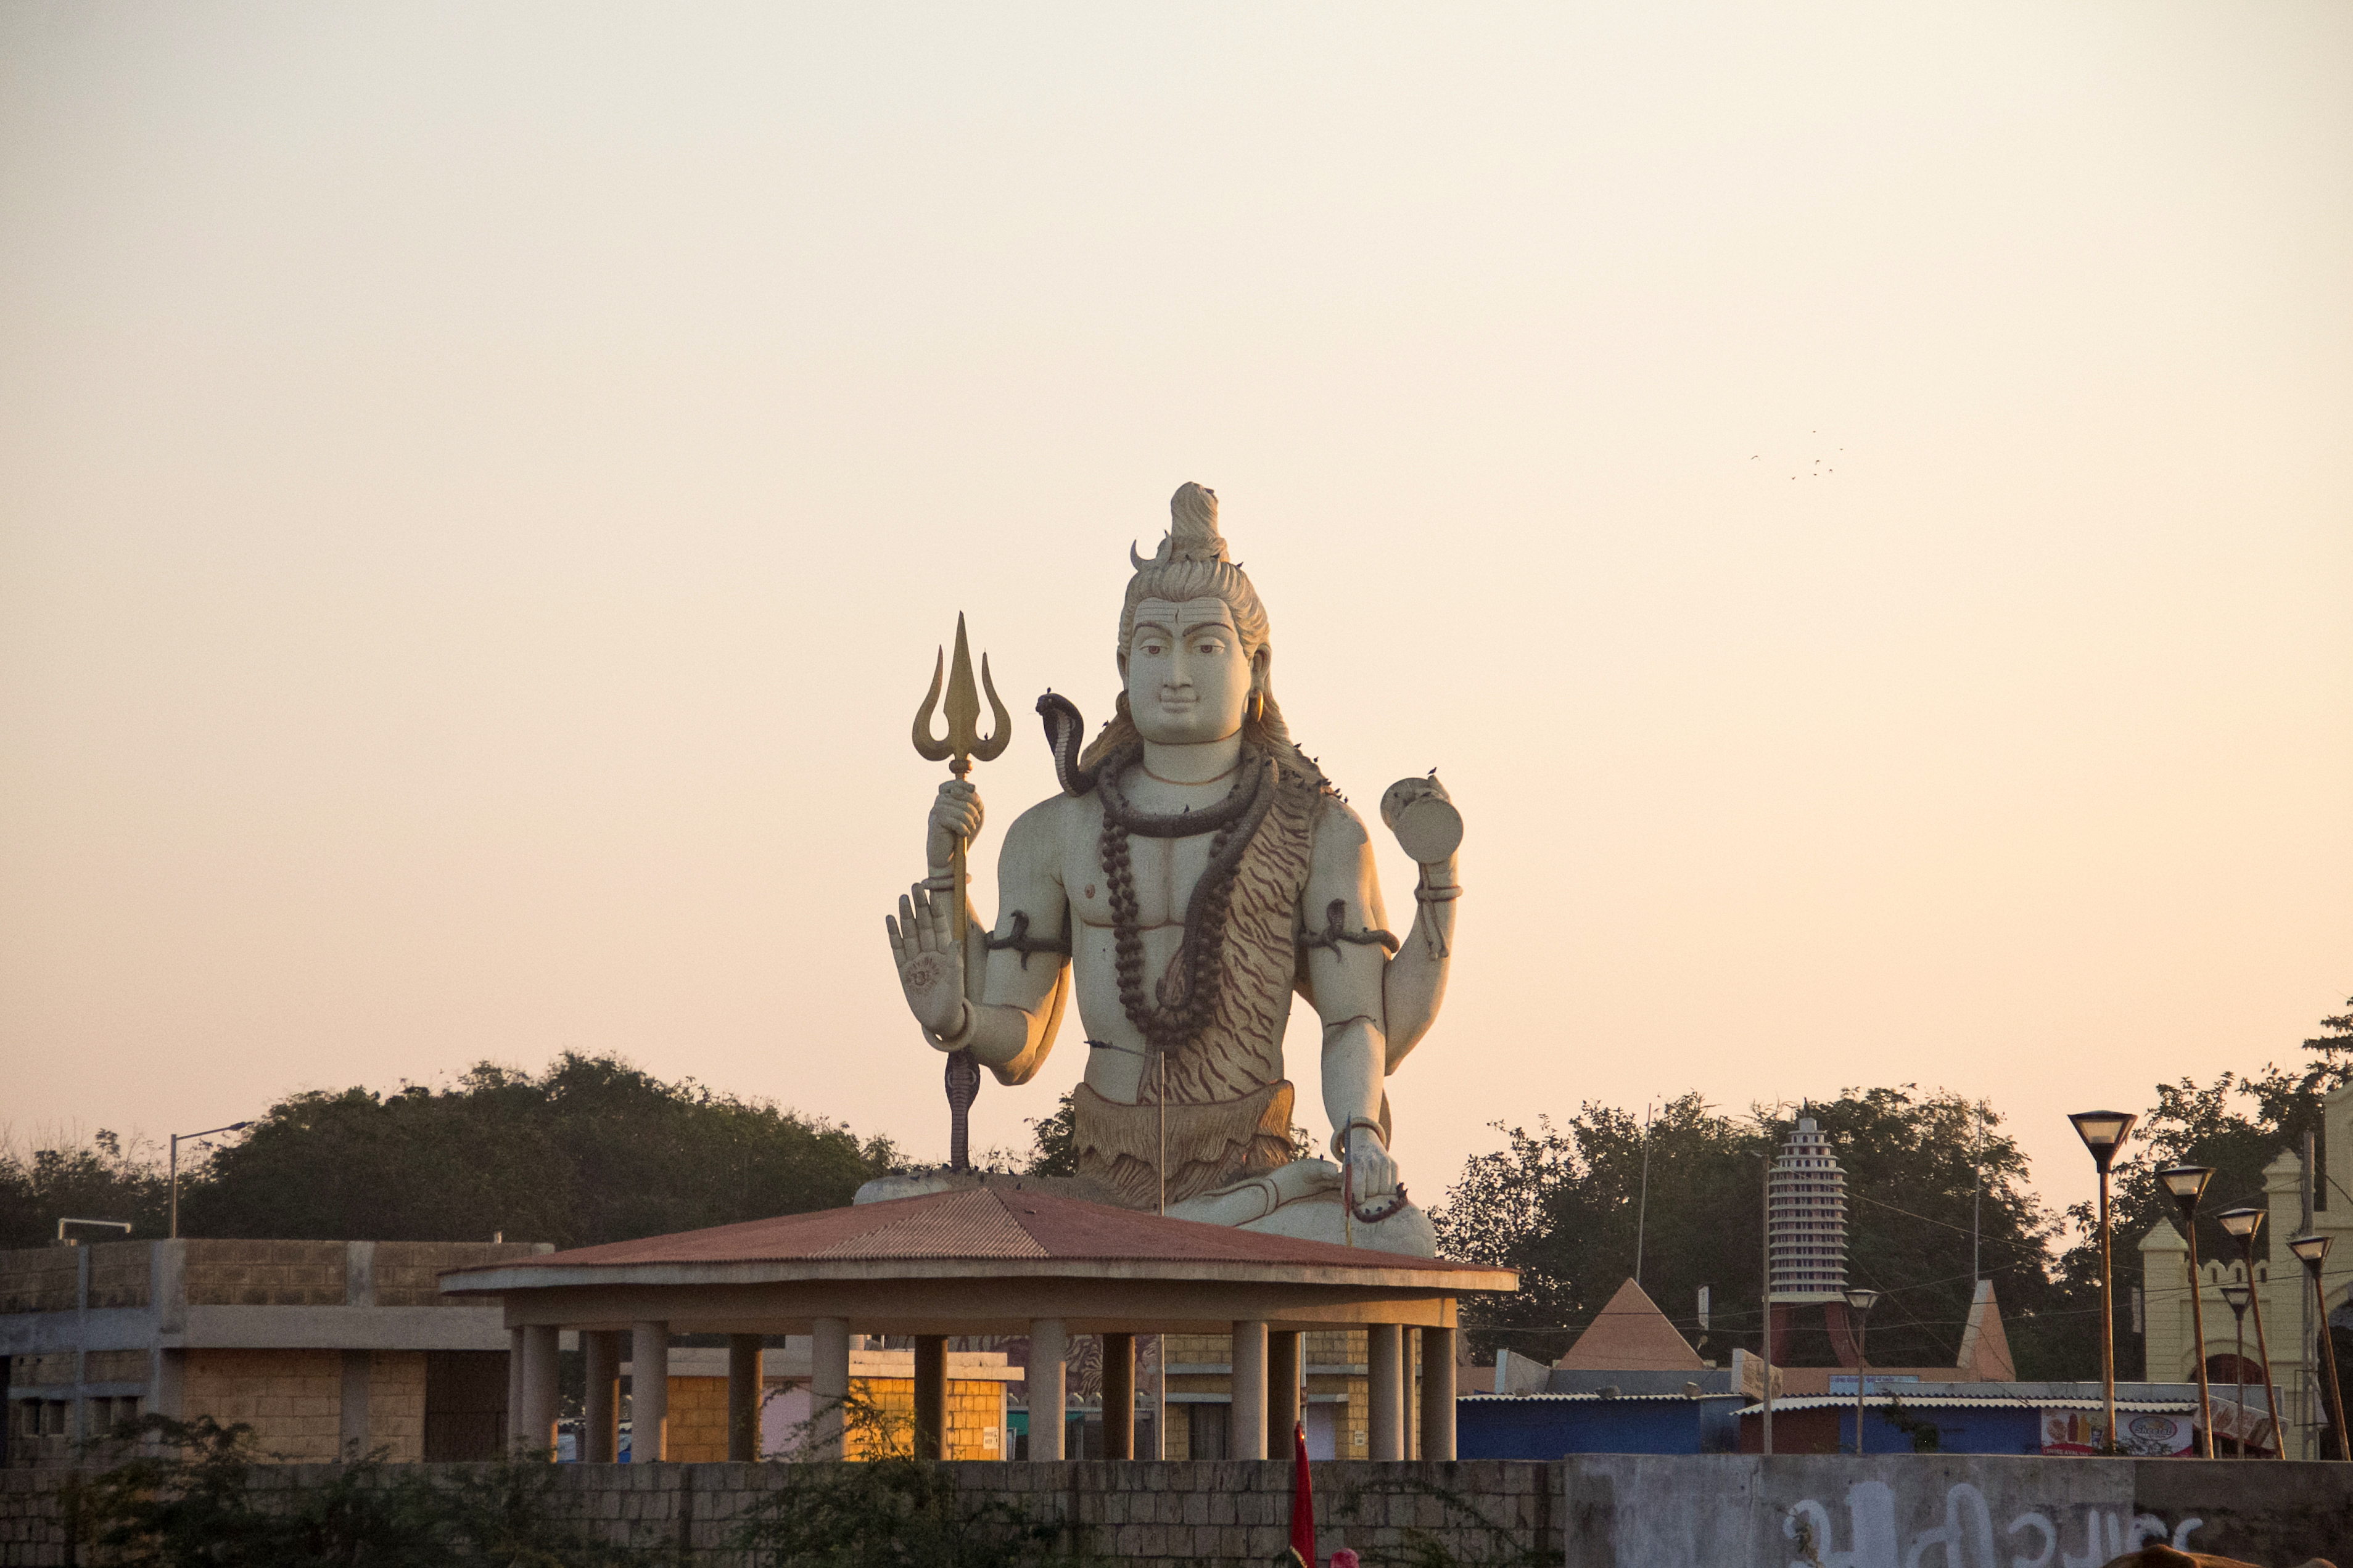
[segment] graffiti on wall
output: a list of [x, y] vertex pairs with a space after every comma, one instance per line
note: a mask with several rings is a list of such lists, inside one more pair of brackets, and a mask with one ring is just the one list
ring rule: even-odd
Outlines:
[[1847, 1491], [1843, 1550], [1829, 1506], [1810, 1498], [1789, 1508], [1782, 1530], [1796, 1546], [1790, 1568], [2094, 1568], [2153, 1542], [2185, 1550], [2202, 1520], [2189, 1516], [2169, 1529], [2158, 1515], [2090, 1506], [2026, 1510], [2002, 1522], [1978, 1486], [1956, 1482], [1946, 1493], [1942, 1521], [1905, 1538], [1897, 1526], [1897, 1495], [1887, 1483], [1874, 1480], [1854, 1484]]

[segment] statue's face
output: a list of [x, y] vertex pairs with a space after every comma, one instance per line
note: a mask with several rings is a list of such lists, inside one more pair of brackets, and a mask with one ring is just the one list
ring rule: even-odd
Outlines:
[[1254, 684], [1256, 661], [1244, 652], [1228, 605], [1219, 597], [1206, 597], [1179, 604], [1147, 598], [1137, 605], [1133, 636], [1121, 662], [1132, 720], [1145, 741], [1164, 744], [1192, 744], [1222, 740], [1240, 731]]

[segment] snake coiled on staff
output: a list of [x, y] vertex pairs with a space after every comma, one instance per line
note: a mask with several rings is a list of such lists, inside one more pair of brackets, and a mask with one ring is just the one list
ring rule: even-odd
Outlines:
[[[1218, 804], [1205, 810], [1156, 815], [1137, 810], [1125, 798], [1118, 781], [1142, 756], [1140, 742], [1116, 747], [1090, 772], [1078, 766], [1079, 738], [1084, 733], [1081, 714], [1068, 700], [1050, 691], [1038, 701], [1059, 779], [1072, 797], [1097, 795], [1104, 816], [1098, 853], [1105, 875], [1114, 941], [1114, 969], [1124, 1012], [1155, 1053], [1178, 1051], [1197, 1038], [1212, 1016], [1218, 1000], [1228, 910], [1242, 857], [1275, 800], [1277, 765], [1262, 749], [1246, 745], [1235, 784]], [[1188, 900], [1180, 947], [1147, 999], [1140, 917], [1129, 851], [1130, 835], [1164, 838], [1189, 837], [1212, 833], [1208, 860]]]

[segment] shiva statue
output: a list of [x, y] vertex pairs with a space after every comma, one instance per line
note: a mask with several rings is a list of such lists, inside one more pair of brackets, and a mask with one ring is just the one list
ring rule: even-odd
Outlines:
[[[1079, 1173], [1125, 1207], [1356, 1247], [1434, 1257], [1430, 1221], [1409, 1202], [1394, 1156], [1386, 1081], [1432, 1026], [1446, 987], [1453, 936], [1461, 819], [1433, 776], [1392, 786], [1381, 813], [1419, 869], [1415, 922], [1403, 943], [1388, 931], [1366, 827], [1293, 740], [1273, 694], [1268, 612], [1219, 531], [1216, 493], [1188, 482], [1173, 497], [1171, 531], [1149, 561], [1134, 551], [1114, 656], [1123, 684], [1113, 717], [1084, 749], [1079, 710], [1050, 691], [1039, 703], [1062, 791], [1016, 819], [998, 854], [999, 913], [992, 925], [966, 902], [964, 942], [955, 938], [956, 847], [982, 831], [984, 805], [969, 781], [944, 782], [928, 815], [926, 876], [885, 922], [907, 1004], [936, 1049], [968, 1052], [1007, 1086], [1031, 1079], [1050, 1052], [1074, 982], [1089, 1056], [1072, 1103]], [[1284, 1079], [1283, 1038], [1294, 989], [1322, 1019], [1321, 1087], [1333, 1160], [1301, 1156], [1293, 1143], [1293, 1086]]]

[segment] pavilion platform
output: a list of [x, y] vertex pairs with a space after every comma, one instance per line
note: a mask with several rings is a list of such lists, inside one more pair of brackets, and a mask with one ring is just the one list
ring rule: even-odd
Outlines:
[[[1032, 1179], [988, 1176], [955, 1190], [538, 1256], [443, 1273], [445, 1295], [499, 1298], [512, 1344], [514, 1439], [527, 1448], [553, 1447], [560, 1332], [578, 1330], [588, 1363], [587, 1458], [607, 1460], [622, 1329], [633, 1343], [633, 1459], [658, 1459], [672, 1334], [728, 1335], [730, 1458], [754, 1458], [763, 1336], [811, 1335], [815, 1458], [842, 1457], [852, 1334], [903, 1334], [914, 1339], [916, 1453], [943, 1457], [949, 1338], [972, 1335], [1029, 1336], [1030, 1409], [1062, 1408], [1064, 1352], [1072, 1334], [1103, 1336], [1106, 1458], [1134, 1458], [1134, 1336], [1210, 1332], [1232, 1335], [1233, 1458], [1267, 1458], [1297, 1420], [1300, 1333], [1349, 1326], [1367, 1330], [1369, 1458], [1407, 1457], [1408, 1331], [1421, 1334], [1418, 1453], [1426, 1459], [1454, 1458], [1457, 1304], [1461, 1296], [1517, 1289], [1511, 1270], [1333, 1245], [1151, 1215], [1060, 1194]], [[1031, 1423], [1031, 1459], [1061, 1460], [1062, 1423]]]

